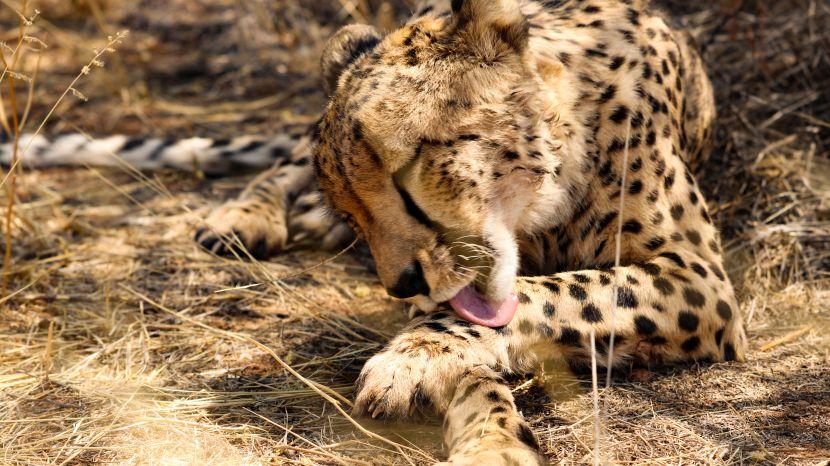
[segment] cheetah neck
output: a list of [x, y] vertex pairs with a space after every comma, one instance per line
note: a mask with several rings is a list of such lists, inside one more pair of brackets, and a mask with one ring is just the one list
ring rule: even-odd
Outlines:
[[586, 194], [590, 181], [589, 177], [591, 162], [588, 152], [590, 131], [575, 114], [573, 108], [577, 98], [573, 91], [575, 78], [559, 64], [552, 63], [540, 54], [530, 56], [539, 99], [542, 103], [536, 120], [550, 136], [554, 157], [549, 168], [551, 175], [541, 186], [536, 197], [522, 214], [522, 223], [517, 230], [519, 236], [531, 235], [561, 225], [571, 217], [580, 201]]

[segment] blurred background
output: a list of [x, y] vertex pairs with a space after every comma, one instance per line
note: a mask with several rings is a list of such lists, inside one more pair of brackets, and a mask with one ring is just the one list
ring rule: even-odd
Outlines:
[[[443, 456], [439, 428], [433, 421], [401, 427], [361, 421], [368, 435], [336, 409], [334, 401], [346, 411], [354, 380], [363, 362], [406, 321], [401, 306], [387, 298], [373, 276], [354, 257], [296, 251], [265, 263], [240, 263], [202, 254], [189, 239], [208, 210], [242, 189], [247, 177], [207, 180], [195, 174], [170, 171], [139, 173], [124, 169], [58, 168], [36, 171], [21, 167], [8, 177], [4, 166], [1, 206], [4, 250], [0, 309], [0, 462], [11, 464], [424, 464]], [[653, 2], [697, 38], [717, 93], [719, 120], [713, 157], [698, 177], [724, 238], [728, 272], [736, 285], [752, 343], [750, 363], [675, 369], [635, 381], [619, 378], [610, 394], [605, 445], [619, 463], [714, 464], [820, 464], [830, 458], [830, 214], [830, 4], [824, 0], [722, 0], [695, 2], [665, 0]], [[325, 103], [318, 76], [318, 57], [325, 40], [341, 25], [362, 21], [390, 31], [414, 9], [414, 0], [0, 0], [0, 38], [6, 77], [0, 81], [3, 127], [12, 124], [14, 105], [28, 132], [43, 126], [44, 135], [81, 131], [94, 135], [121, 134], [175, 137], [274, 134], [302, 129], [315, 120]], [[551, 367], [547, 376], [515, 381], [521, 407], [552, 460], [568, 464], [587, 460], [592, 443], [591, 400], [586, 385], [559, 367]]]

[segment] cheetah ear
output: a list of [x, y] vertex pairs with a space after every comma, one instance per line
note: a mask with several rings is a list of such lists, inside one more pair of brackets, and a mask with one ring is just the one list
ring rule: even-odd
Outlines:
[[342, 28], [327, 41], [322, 54], [321, 63], [321, 71], [325, 93], [330, 96], [336, 89], [342, 72], [356, 59], [361, 55], [373, 49], [381, 40], [381, 35], [374, 27], [366, 25], [349, 25]]
[[504, 43], [520, 54], [527, 48], [529, 37], [529, 24], [521, 10], [518, 0], [452, 0], [453, 15], [456, 20], [457, 32], [469, 34], [474, 45], [482, 51], [479, 46], [483, 46], [487, 49], [497, 50], [498, 43]]

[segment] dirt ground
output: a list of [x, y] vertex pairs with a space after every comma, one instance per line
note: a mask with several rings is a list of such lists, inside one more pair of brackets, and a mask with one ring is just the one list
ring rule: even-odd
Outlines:
[[[23, 168], [14, 178], [3, 173], [2, 229], [13, 183], [16, 195], [0, 294], [0, 464], [427, 464], [443, 457], [439, 420], [429, 419], [401, 426], [347, 418], [353, 383], [363, 363], [406, 321], [402, 305], [387, 297], [359, 257], [296, 250], [267, 262], [240, 262], [203, 254], [189, 239], [206, 212], [242, 188], [248, 176], [212, 180], [181, 172], [140, 173], [126, 169], [62, 168], [33, 171]], [[619, 375], [601, 397], [607, 409], [600, 451], [607, 463], [827, 465], [830, 455], [830, 4], [822, 0], [721, 0], [710, 2], [659, 2], [698, 37], [717, 90], [720, 116], [716, 152], [699, 178], [725, 240], [728, 271], [738, 290], [752, 347], [748, 363], [680, 367]], [[41, 15], [24, 28], [26, 51], [0, 89], [6, 117], [10, 118], [9, 79], [15, 78], [18, 107], [34, 131], [83, 66], [122, 29], [131, 32], [69, 91], [43, 128], [47, 134], [80, 130], [93, 134], [199, 135], [274, 134], [311, 123], [324, 104], [315, 66], [322, 43], [338, 26], [358, 19], [389, 28], [413, 6], [405, 2], [330, 0], [303, 2], [284, 0], [42, 0], [27, 4], [27, 17], [37, 8]], [[519, 405], [554, 464], [592, 462], [594, 420], [590, 382], [552, 364], [541, 377], [517, 379], [515, 389]], [[19, 41], [21, 0], [0, 1], [0, 39], [7, 59]]]

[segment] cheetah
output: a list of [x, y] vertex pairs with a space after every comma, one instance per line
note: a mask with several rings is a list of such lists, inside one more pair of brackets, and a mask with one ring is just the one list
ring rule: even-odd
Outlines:
[[355, 413], [387, 419], [401, 419], [425, 404], [445, 415], [445, 439], [451, 464], [535, 464], [545, 462], [501, 375], [532, 371], [539, 360], [559, 356], [578, 368], [590, 361], [592, 339], [601, 364], [610, 359], [611, 365], [743, 360], [747, 341], [731, 284], [724, 272], [719, 237], [692, 172], [708, 155], [715, 114], [713, 91], [688, 36], [669, 28], [663, 18], [639, 0], [530, 1], [502, 0], [455, 0], [448, 4], [426, 2], [407, 25], [384, 36], [365, 26], [345, 27], [330, 40], [322, 60], [330, 101], [319, 126], [312, 162], [324, 197], [367, 241], [388, 294], [412, 303], [423, 313], [366, 363], [358, 379]]
[[[578, 370], [590, 362], [593, 341], [599, 365], [645, 364], [744, 360], [748, 344], [732, 286], [724, 271], [720, 240], [694, 176], [708, 156], [715, 117], [713, 90], [690, 37], [668, 26], [665, 18], [644, 0], [431, 0], [421, 2], [410, 21], [386, 35], [367, 25], [347, 25], [330, 39], [321, 57], [323, 86], [330, 100], [320, 121], [306, 134], [286, 141], [253, 140], [134, 143], [130, 149], [177, 166], [195, 162], [224, 170], [237, 159], [259, 166], [274, 163], [233, 200], [214, 211], [194, 239], [216, 254], [243, 251], [260, 258], [279, 253], [299, 240], [320, 248], [337, 248], [358, 235], [367, 243], [387, 294], [413, 305], [412, 321], [363, 367], [357, 382], [355, 414], [396, 421], [426, 407], [443, 416], [449, 464], [543, 464], [545, 460], [503, 377], [535, 370], [540, 360], [559, 357]], [[111, 141], [111, 150], [127, 153], [131, 140]]]

